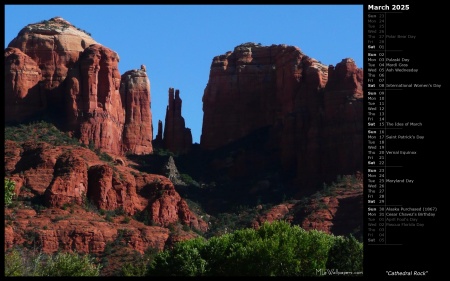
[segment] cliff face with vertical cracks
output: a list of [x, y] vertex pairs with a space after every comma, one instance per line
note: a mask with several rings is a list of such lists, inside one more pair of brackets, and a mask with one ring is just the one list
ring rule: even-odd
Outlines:
[[101, 148], [105, 151], [117, 154], [121, 153], [122, 136], [125, 120], [125, 112], [119, 91], [121, 77], [118, 68], [119, 57], [115, 52], [101, 45], [95, 44], [85, 49], [76, 65], [71, 70], [67, 78], [66, 105], [67, 126], [69, 126], [70, 130], [75, 132], [75, 136], [79, 137], [81, 142], [88, 146], [91, 142], [97, 148]]
[[234, 157], [231, 170], [238, 171], [243, 176], [248, 170], [248, 157], [261, 158], [258, 162], [264, 167], [264, 162], [279, 161], [285, 174], [294, 176], [297, 183], [307, 187], [333, 179], [339, 174], [350, 174], [362, 169], [362, 122], [363, 114], [362, 91], [363, 71], [357, 67], [352, 59], [344, 59], [335, 66], [328, 67], [307, 56], [298, 47], [283, 45], [262, 46], [254, 43], [246, 43], [236, 47], [233, 51], [213, 58], [209, 80], [203, 96], [203, 107], [204, 113], [201, 144], [204, 149], [213, 150], [223, 147], [262, 130], [265, 131], [263, 151], [242, 153]]
[[122, 77], [118, 69], [119, 56], [116, 52], [95, 42], [88, 33], [77, 28], [60, 17], [56, 17], [49, 20], [27, 26], [23, 28], [5, 51], [5, 84], [6, 123], [26, 121], [31, 118], [50, 118], [59, 128], [76, 136], [83, 143], [113, 154], [122, 154], [126, 152], [138, 154], [147, 154], [152, 152], [151, 141], [152, 137], [150, 103], [150, 85], [144, 66], [139, 70], [132, 70]]
[[178, 89], [174, 91], [174, 88], [169, 88], [169, 94], [168, 105], [166, 111], [165, 123], [163, 136], [163, 147], [175, 153], [187, 153], [190, 149], [192, 145], [192, 137], [191, 130], [185, 127], [185, 121], [181, 114], [182, 105], [182, 101], [179, 95], [179, 91]]
[[137, 70], [131, 70], [126, 72], [122, 75], [121, 82], [120, 92], [124, 105], [126, 114], [125, 119], [125, 126], [123, 134], [123, 151], [135, 154], [149, 154], [153, 152], [152, 143], [152, 117], [150, 107], [150, 83], [146, 73], [145, 66], [141, 66], [141, 69]]
[[214, 57], [211, 66], [210, 77], [203, 96], [203, 108], [204, 114], [201, 141], [201, 146], [206, 149], [213, 149], [221, 147], [247, 135], [259, 128], [274, 124], [278, 118], [282, 118], [286, 113], [292, 111], [294, 93], [298, 86], [298, 79], [301, 68], [299, 67], [303, 54], [297, 47], [282, 45], [273, 45], [267, 48], [250, 42], [236, 47], [233, 52], [227, 52], [226, 54]]

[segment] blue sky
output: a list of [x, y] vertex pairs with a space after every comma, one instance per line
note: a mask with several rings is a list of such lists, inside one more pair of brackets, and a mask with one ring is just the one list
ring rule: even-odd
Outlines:
[[363, 66], [363, 5], [358, 5], [5, 5], [5, 48], [25, 25], [59, 16], [76, 26], [89, 32], [97, 42], [117, 52], [120, 58], [119, 69], [121, 74], [129, 70], [140, 68], [141, 63], [146, 65], [151, 87], [151, 97], [154, 132], [155, 137], [158, 120], [164, 121], [169, 86], [180, 90], [180, 96], [183, 101], [182, 115], [185, 119], [187, 127], [191, 128], [194, 142], [200, 142], [203, 115], [202, 106], [202, 97], [208, 81], [210, 67], [213, 57], [233, 50], [235, 46], [248, 42], [260, 43], [263, 45], [284, 44], [297, 46], [307, 55], [327, 64], [335, 65], [344, 58], [353, 58], [359, 68]]

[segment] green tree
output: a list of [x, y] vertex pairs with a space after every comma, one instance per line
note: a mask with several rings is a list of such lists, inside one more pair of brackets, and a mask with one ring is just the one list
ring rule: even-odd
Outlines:
[[175, 244], [172, 250], [167, 250], [158, 254], [152, 262], [147, 275], [177, 276], [201, 276], [206, 274], [206, 261], [202, 258], [200, 253], [206, 245], [204, 238], [200, 237], [201, 238], [192, 239]]
[[145, 262], [141, 260], [141, 261], [134, 262], [130, 262], [123, 264], [120, 270], [119, 275], [122, 276], [145, 276], [145, 275], [147, 271], [147, 266]]
[[12, 250], [5, 253], [5, 275], [6, 277], [17, 276], [24, 276], [24, 268], [22, 258], [20, 252], [15, 249]]
[[55, 255], [47, 256], [47, 261], [44, 263], [40, 263], [37, 269], [36, 276], [100, 276], [100, 266], [95, 265], [93, 259], [86, 254], [84, 255], [80, 255], [77, 253], [65, 253], [59, 252]]
[[349, 237], [345, 237], [341, 236], [336, 237], [334, 244], [329, 252], [329, 258], [326, 267], [329, 269], [337, 269], [343, 272], [363, 272], [363, 244], [357, 240], [354, 236], [350, 235]]
[[15, 191], [15, 182], [6, 178], [4, 179], [5, 185], [4, 184], [5, 201], [5, 205], [6, 207], [10, 205], [12, 202], [12, 198], [13, 198], [15, 194], [14, 189]]
[[[223, 276], [315, 276], [319, 269], [325, 270], [329, 257], [330, 249], [337, 246], [336, 241], [343, 239], [317, 230], [306, 231], [298, 226], [291, 226], [288, 222], [279, 221], [271, 223], [266, 222], [257, 230], [251, 228], [243, 229], [218, 237], [214, 237], [207, 241], [199, 238], [177, 243], [172, 250], [167, 250], [159, 253], [155, 258], [147, 275], [181, 275], [198, 276], [202, 275]], [[360, 242], [353, 243], [340, 245], [340, 247], [361, 247]], [[356, 255], [351, 258], [354, 263], [359, 258], [358, 262], [362, 263], [362, 257]], [[339, 259], [340, 255], [348, 253], [344, 251], [336, 251], [335, 258]]]

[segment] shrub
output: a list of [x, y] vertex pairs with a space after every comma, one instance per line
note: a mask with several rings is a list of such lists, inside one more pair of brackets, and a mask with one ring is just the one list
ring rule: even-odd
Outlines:
[[15, 194], [14, 189], [15, 191], [15, 182], [6, 178], [4, 180], [5, 183], [4, 188], [5, 202], [5, 206], [8, 207], [12, 202], [12, 200]]
[[145, 276], [145, 275], [147, 271], [147, 264], [142, 260], [141, 260], [137, 262], [128, 262], [123, 265], [122, 266], [119, 272], [120, 277], [121, 276]]
[[100, 276], [100, 266], [95, 265], [93, 259], [88, 256], [90, 255], [84, 255], [82, 256], [76, 253], [62, 253], [60, 252], [53, 256], [49, 256], [46, 263], [41, 263], [37, 270], [36, 275], [39, 276]]
[[186, 183], [187, 184], [193, 185], [195, 182], [190, 175], [186, 174], [181, 174], [180, 176], [182, 181]]
[[[172, 250], [166, 250], [158, 254], [151, 264], [147, 273], [149, 275], [186, 275], [195, 276], [204, 275], [221, 276], [225, 275], [238, 276], [315, 276], [318, 270], [326, 270], [327, 266], [336, 265], [337, 261], [348, 259], [339, 269], [343, 269], [351, 263], [358, 265], [362, 263], [362, 256], [358, 254], [363, 245], [354, 239], [347, 240], [316, 230], [307, 231], [297, 226], [292, 226], [286, 222], [279, 221], [271, 223], [266, 222], [257, 230], [250, 228], [238, 230], [231, 233], [205, 240], [198, 238], [177, 243]], [[327, 263], [331, 256], [333, 256], [332, 262]], [[350, 253], [350, 257], [342, 256]]]
[[58, 253], [55, 255], [51, 255], [40, 253], [24, 252], [16, 249], [12, 249], [5, 253], [5, 276], [100, 276], [100, 266], [95, 265], [93, 260], [87, 255], [80, 255], [76, 253]]
[[357, 240], [354, 236], [350, 235], [349, 237], [345, 237], [341, 236], [336, 237], [334, 244], [330, 250], [329, 254], [329, 258], [326, 265], [328, 269], [337, 269], [344, 272], [354, 272], [354, 273], [363, 271], [363, 244]]
[[200, 253], [206, 244], [205, 240], [202, 238], [195, 238], [197, 239], [188, 240], [175, 244], [174, 248], [170, 251], [164, 251], [158, 254], [152, 262], [147, 275], [168, 276], [198, 276], [205, 275], [207, 262], [202, 257]]
[[21, 255], [20, 254], [16, 249], [12, 249], [14, 250], [5, 253], [5, 277], [18, 276], [24, 276], [24, 269]]
[[97, 150], [95, 151], [97, 155], [98, 155], [100, 160], [107, 162], [112, 162], [110, 163], [114, 162], [114, 158], [109, 155], [109, 154], [105, 152], [101, 152], [100, 150]]
[[131, 218], [129, 216], [125, 216], [122, 222], [128, 224], [130, 222]]

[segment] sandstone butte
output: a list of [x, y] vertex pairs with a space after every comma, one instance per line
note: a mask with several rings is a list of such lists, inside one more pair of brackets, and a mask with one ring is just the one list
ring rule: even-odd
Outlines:
[[254, 43], [245, 43], [224, 54], [213, 58], [209, 79], [203, 95], [203, 124], [200, 146], [207, 150], [213, 150], [227, 145], [261, 130], [265, 130], [266, 139], [258, 151], [242, 151], [234, 155], [228, 172], [231, 177], [242, 177], [256, 171], [255, 167], [263, 168], [275, 163], [280, 163], [284, 172], [295, 177], [297, 186], [310, 186], [335, 179], [337, 175], [352, 174], [363, 169], [363, 70], [357, 67], [352, 59], [345, 58], [335, 66], [327, 66], [304, 54], [298, 47], [283, 45], [262, 46]]
[[150, 106], [150, 83], [143, 65], [141, 69], [127, 71], [121, 76], [118, 69], [119, 57], [117, 53], [98, 43], [86, 32], [77, 28], [67, 21], [57, 16], [47, 21], [28, 25], [19, 32], [18, 36], [11, 41], [5, 51], [5, 123], [18, 123], [34, 118], [50, 117], [58, 124], [60, 129], [69, 132], [83, 143], [119, 156], [127, 152], [137, 154], [148, 154], [152, 152], [152, 125]]

